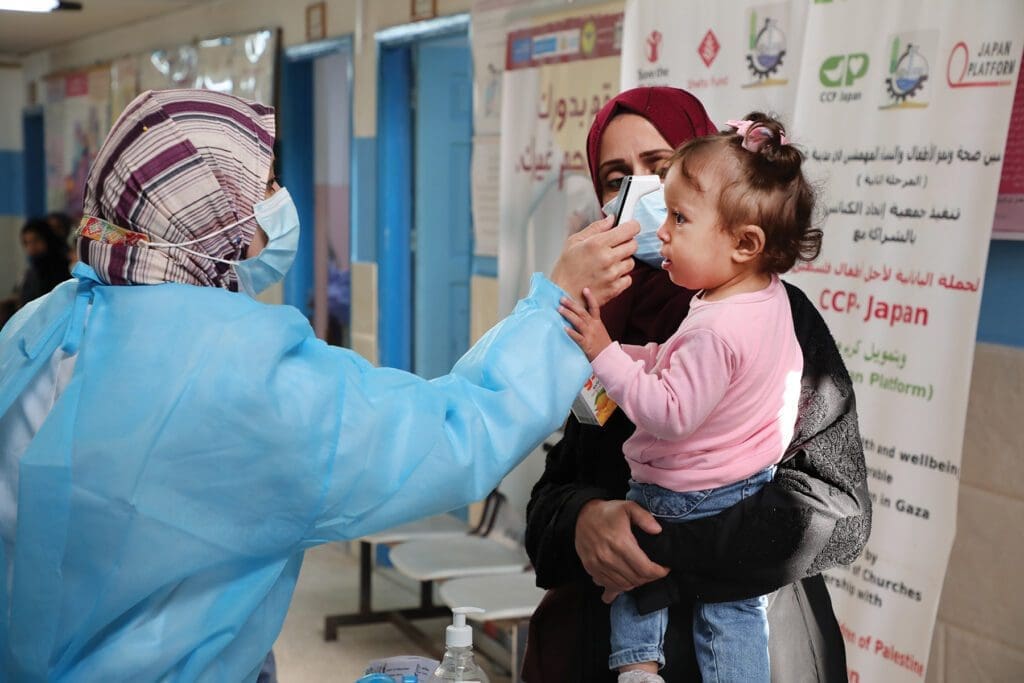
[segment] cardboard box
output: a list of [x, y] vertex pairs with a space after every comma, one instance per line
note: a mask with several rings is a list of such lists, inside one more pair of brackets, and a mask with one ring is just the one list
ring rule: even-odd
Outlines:
[[572, 412], [581, 423], [593, 425], [603, 426], [617, 408], [617, 404], [608, 396], [604, 387], [596, 377], [592, 375], [574, 401], [572, 408]]

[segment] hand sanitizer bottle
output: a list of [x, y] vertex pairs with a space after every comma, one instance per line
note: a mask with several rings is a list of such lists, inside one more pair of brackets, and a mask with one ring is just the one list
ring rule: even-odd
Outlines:
[[470, 607], [453, 608], [453, 624], [446, 629], [446, 649], [442, 661], [427, 683], [440, 683], [450, 681], [459, 681], [463, 683], [490, 683], [486, 674], [475, 662], [472, 649], [472, 628], [466, 624], [466, 615], [472, 613], [483, 613], [482, 609]]

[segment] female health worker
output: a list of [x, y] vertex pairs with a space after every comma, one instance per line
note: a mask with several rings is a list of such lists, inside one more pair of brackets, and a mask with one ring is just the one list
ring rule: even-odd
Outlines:
[[357, 536], [478, 500], [564, 419], [590, 368], [556, 311], [559, 297], [591, 286], [606, 301], [628, 287], [637, 224], [597, 223], [570, 239], [550, 278], [535, 276], [530, 294], [458, 362], [451, 374], [429, 382], [399, 370], [377, 369], [354, 353], [316, 340], [307, 321], [293, 308], [260, 304], [251, 297], [285, 276], [295, 254], [299, 226], [294, 204], [272, 179], [273, 109], [206, 90], [144, 92], [124, 110], [100, 150], [89, 175], [74, 278], [20, 311], [0, 333], [0, 565], [5, 573], [0, 595], [0, 680], [253, 681], [281, 627], [307, 547]]

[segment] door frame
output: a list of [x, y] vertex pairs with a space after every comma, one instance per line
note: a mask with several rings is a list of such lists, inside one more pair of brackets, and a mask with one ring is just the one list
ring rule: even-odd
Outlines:
[[[287, 48], [282, 52], [280, 86], [280, 136], [286, 143], [277, 150], [281, 174], [296, 206], [301, 225], [313, 227], [301, 231], [295, 262], [284, 280], [284, 303], [298, 308], [307, 318], [312, 317], [317, 336], [324, 340], [327, 332], [328, 234], [322, 229], [317, 229], [315, 219], [315, 140], [314, 111], [315, 84], [313, 66], [316, 59], [338, 53], [347, 54], [349, 67], [344, 75], [348, 92], [350, 150], [353, 143], [354, 86], [353, 79], [353, 37], [342, 36]], [[350, 249], [354, 234], [354, 220], [350, 214]], [[307, 294], [313, 292], [314, 304], [311, 310]]]
[[377, 213], [379, 221], [377, 236], [378, 272], [378, 334], [381, 365], [411, 371], [413, 367], [413, 262], [411, 249], [414, 206], [415, 169], [413, 164], [414, 120], [412, 107], [414, 80], [412, 55], [415, 44], [426, 39], [469, 33], [470, 14], [464, 13], [384, 29], [374, 34], [377, 47], [377, 156], [378, 160]]

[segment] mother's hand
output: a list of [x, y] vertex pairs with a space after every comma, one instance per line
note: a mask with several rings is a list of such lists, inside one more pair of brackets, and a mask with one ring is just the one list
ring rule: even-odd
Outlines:
[[667, 568], [652, 562], [638, 545], [631, 528], [632, 524], [651, 534], [660, 533], [661, 528], [654, 516], [635, 502], [619, 500], [592, 500], [582, 507], [577, 518], [575, 536], [575, 548], [584, 568], [597, 584], [605, 589], [602, 599], [609, 603], [619, 594], [666, 576], [670, 572]]
[[630, 273], [633, 267], [632, 255], [636, 250], [637, 243], [634, 238], [639, 231], [639, 224], [635, 221], [629, 221], [613, 228], [613, 217], [607, 217], [593, 223], [583, 230], [569, 237], [551, 273], [550, 280], [576, 300], [582, 301], [582, 288], [589, 287], [600, 305], [618, 296], [631, 284]]

